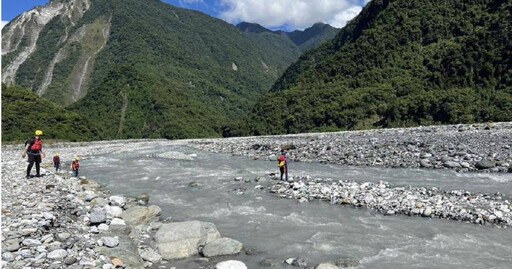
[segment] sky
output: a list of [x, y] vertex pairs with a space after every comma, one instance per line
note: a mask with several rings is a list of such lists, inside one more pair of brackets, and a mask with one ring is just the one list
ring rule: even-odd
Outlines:
[[[361, 11], [363, 6], [371, 0], [161, 0], [179, 7], [197, 10], [218, 18], [222, 19], [230, 23], [235, 24], [243, 21], [257, 23], [273, 30], [279, 29], [287, 31], [298, 30], [302, 30], [312, 25], [317, 22], [322, 22], [330, 24], [335, 27], [341, 28], [351, 19], [355, 17]], [[39, 5], [45, 5], [50, 0], [1, 0], [1, 13], [2, 27], [18, 15]]]

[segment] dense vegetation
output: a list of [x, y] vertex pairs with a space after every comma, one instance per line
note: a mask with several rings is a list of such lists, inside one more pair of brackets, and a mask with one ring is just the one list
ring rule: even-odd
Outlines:
[[[40, 86], [49, 64], [61, 47], [63, 59], [55, 65], [51, 83], [43, 96], [59, 104], [68, 105], [73, 93], [72, 85], [82, 73], [78, 71], [88, 56], [83, 53], [92, 51], [103, 43], [103, 36], [90, 34], [89, 29], [97, 29], [108, 21], [110, 25], [110, 35], [104, 48], [88, 63], [95, 66], [85, 79], [87, 95], [69, 108], [94, 122], [99, 128], [98, 139], [162, 137], [171, 138], [185, 138], [221, 135], [223, 126], [227, 125], [250, 112], [258, 97], [269, 90], [273, 83], [292, 61], [281, 59], [259, 47], [232, 25], [199, 12], [178, 8], [156, 0], [91, 0], [91, 8], [72, 26], [64, 16], [57, 16], [43, 28], [34, 53], [20, 66], [15, 80], [18, 84], [35, 91]], [[80, 29], [87, 29], [83, 38], [73, 38]], [[62, 43], [66, 35], [69, 42]]]
[[455, 1], [429, 0], [373, 0], [364, 9], [361, 14], [352, 21], [331, 41], [301, 56], [272, 87], [272, 93], [261, 98], [254, 109], [251, 123], [231, 127], [233, 135], [251, 132], [257, 134], [291, 133], [312, 131], [358, 129], [381, 127], [395, 127], [449, 123], [466, 123], [490, 121], [512, 121], [512, 30], [512, 1], [479, 1], [459, 0]]
[[272, 31], [256, 23], [251, 23], [243, 22], [237, 25], [238, 29], [243, 32], [257, 45], [279, 62], [281, 66], [287, 67], [292, 63], [296, 61], [302, 53], [318, 46], [322, 43], [335, 37], [335, 36], [340, 30], [327, 24], [317, 23], [310, 27], [302, 31], [300, 30], [296, 30], [292, 32], [287, 32], [280, 30], [276, 31]]
[[9, 87], [2, 85], [1, 101], [2, 105], [2, 141], [24, 141], [30, 137], [34, 137], [34, 131], [37, 129], [43, 130], [45, 139], [56, 139], [72, 141], [80, 141], [96, 139], [97, 132], [87, 119], [85, 119], [76, 113], [72, 113], [44, 98], [41, 98], [31, 91], [17, 87]]

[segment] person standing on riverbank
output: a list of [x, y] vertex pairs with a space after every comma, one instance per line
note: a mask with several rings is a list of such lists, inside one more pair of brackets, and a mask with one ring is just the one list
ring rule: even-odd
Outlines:
[[35, 130], [35, 137], [28, 139], [25, 145], [24, 150], [22, 154], [22, 158], [25, 158], [26, 155], [28, 155], [28, 165], [27, 169], [26, 178], [30, 178], [30, 173], [32, 168], [35, 162], [36, 170], [36, 177], [40, 177], [40, 166], [41, 160], [45, 158], [45, 155], [42, 148], [43, 144], [41, 137], [44, 133], [40, 130]]
[[60, 155], [58, 152], [53, 158], [54, 168], [55, 166], [55, 172], [59, 172], [58, 171], [60, 167]]
[[73, 175], [76, 177], [78, 177], [79, 164], [80, 158], [78, 157], [76, 157], [74, 161], [72, 163], [71, 168], [73, 172]]
[[285, 180], [288, 181], [288, 159], [286, 155], [286, 152], [283, 150], [279, 159], [278, 158], [279, 164], [279, 168], [281, 173], [280, 178], [281, 182], [283, 179], [283, 175], [285, 175]]

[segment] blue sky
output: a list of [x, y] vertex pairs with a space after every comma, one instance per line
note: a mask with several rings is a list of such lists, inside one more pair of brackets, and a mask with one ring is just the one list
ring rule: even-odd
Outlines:
[[[321, 22], [328, 23], [336, 27], [343, 27], [347, 22], [358, 14], [362, 8], [370, 0], [161, 0], [176, 6], [200, 11], [234, 24], [238, 23], [242, 21], [255, 22], [271, 29], [280, 29], [289, 31], [297, 29], [304, 29], [316, 22]], [[2, 0], [2, 26], [23, 12], [27, 11], [39, 5], [45, 5], [50, 0]]]

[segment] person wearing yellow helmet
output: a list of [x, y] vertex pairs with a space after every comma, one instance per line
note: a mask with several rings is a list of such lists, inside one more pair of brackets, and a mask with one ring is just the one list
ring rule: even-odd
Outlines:
[[25, 158], [26, 155], [28, 155], [28, 163], [26, 178], [30, 178], [30, 173], [32, 168], [35, 162], [36, 168], [36, 177], [40, 177], [40, 164], [42, 159], [45, 158], [45, 155], [42, 148], [43, 144], [41, 137], [44, 133], [40, 130], [35, 130], [35, 137], [31, 138], [26, 141], [24, 150], [22, 154], [22, 158]]
[[57, 173], [60, 168], [60, 155], [58, 152], [53, 158], [54, 168], [55, 166], [55, 173], [56, 171]]
[[76, 177], [78, 177], [79, 164], [80, 158], [78, 157], [76, 157], [74, 161], [72, 163], [71, 168], [73, 172], [73, 175]]

